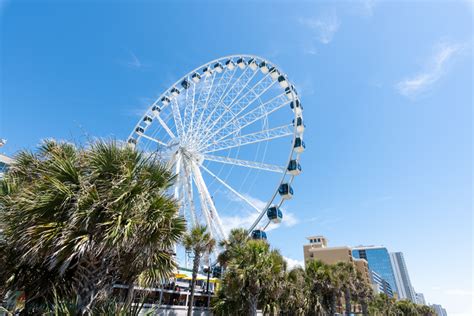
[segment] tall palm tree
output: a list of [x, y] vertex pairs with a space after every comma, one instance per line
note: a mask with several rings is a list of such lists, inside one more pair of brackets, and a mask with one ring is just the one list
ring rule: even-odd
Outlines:
[[218, 260], [221, 266], [225, 267], [230, 260], [235, 257], [238, 252], [244, 247], [249, 239], [248, 233], [245, 229], [241, 228], [235, 228], [230, 231], [229, 235], [226, 240], [221, 241], [219, 245], [223, 250], [219, 255]]
[[208, 231], [206, 226], [196, 225], [192, 229], [189, 233], [185, 235], [183, 240], [183, 244], [187, 251], [192, 251], [194, 255], [190, 296], [188, 303], [188, 308], [187, 315], [191, 316], [192, 314], [194, 299], [195, 287], [197, 275], [199, 269], [201, 258], [205, 253], [210, 254], [213, 250], [216, 244], [216, 242]]
[[242, 247], [236, 247], [227, 261], [227, 268], [224, 275], [222, 288], [214, 305], [214, 312], [218, 315], [256, 315], [257, 309], [259, 305], [267, 312], [277, 313], [279, 297], [282, 292], [282, 286], [285, 274], [286, 264], [280, 253], [276, 250], [272, 250], [266, 241], [258, 240], [247, 240]]
[[355, 284], [356, 272], [352, 263], [346, 262], [338, 262], [334, 267], [334, 272], [335, 276], [338, 280], [341, 286], [341, 290], [343, 294], [345, 306], [345, 312], [348, 316], [352, 311], [352, 306], [351, 302], [352, 298], [352, 294], [354, 291]]
[[360, 305], [362, 309], [362, 315], [368, 315], [368, 306], [369, 302], [373, 299], [374, 295], [374, 291], [370, 283], [370, 281], [365, 279], [359, 271], [356, 272], [356, 277], [354, 281], [354, 293], [355, 299]]
[[[336, 312], [337, 298], [340, 292], [340, 285], [339, 281], [335, 276], [333, 267], [318, 260], [311, 260], [306, 267], [306, 281], [310, 295], [310, 306], [313, 306], [316, 310], [310, 311], [314, 314], [318, 314], [323, 312], [327, 314], [334, 315]], [[319, 311], [320, 307], [323, 311]]]
[[97, 300], [110, 294], [114, 284], [118, 282], [129, 285], [128, 302], [132, 296], [134, 283], [140, 278], [151, 284], [171, 274], [176, 265], [172, 250], [175, 244], [185, 232], [185, 220], [178, 216], [178, 204], [168, 193], [174, 178], [166, 166], [152, 157], [113, 142], [95, 142], [85, 148], [77, 148], [71, 144], [48, 140], [42, 144], [37, 152], [20, 152], [0, 186], [0, 221], [4, 226], [4, 237], [15, 250], [10, 262], [14, 265], [9, 290], [24, 289], [28, 303], [38, 301], [47, 303], [52, 301], [53, 293], [76, 302], [80, 313], [90, 312]]
[[305, 270], [301, 267], [295, 267], [287, 273], [286, 278], [284, 284], [284, 292], [281, 298], [280, 304], [282, 311], [282, 315], [308, 315], [309, 305], [308, 297], [309, 295], [305, 282], [306, 275]]

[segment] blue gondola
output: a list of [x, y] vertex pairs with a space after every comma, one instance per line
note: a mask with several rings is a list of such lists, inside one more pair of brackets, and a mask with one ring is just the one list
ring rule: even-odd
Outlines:
[[294, 90], [292, 88], [288, 87], [286, 88], [285, 89], [285, 94], [289, 100], [294, 100], [292, 99], [296, 98], [296, 94]]
[[188, 82], [190, 81], [187, 81], [186, 79], [182, 81], [181, 84], [184, 89], [187, 89], [192, 85]]
[[300, 153], [304, 151], [305, 149], [305, 144], [303, 140], [299, 137], [297, 137], [296, 139], [295, 137], [294, 149], [296, 152]]
[[267, 63], [264, 61], [262, 61], [259, 66], [261, 71], [263, 74], [267, 74], [269, 72], [269, 68]]
[[297, 132], [301, 134], [302, 132], [303, 134], [305, 127], [305, 123], [304, 125], [302, 117], [297, 117], [296, 122], [297, 123], [295, 125], [295, 120], [293, 120], [293, 124], [294, 126], [297, 125], [296, 126]]
[[135, 130], [137, 134], [142, 135], [144, 132], [144, 128], [139, 126], [135, 129]]
[[258, 65], [255, 60], [256, 59], [251, 58], [253, 59], [250, 59], [248, 62], [249, 68], [250, 68], [254, 71], [258, 69]]
[[223, 71], [223, 67], [220, 63], [216, 63], [214, 66], [214, 70], [219, 73], [221, 73]]
[[191, 78], [192, 78], [192, 80], [196, 83], [198, 83], [200, 81], [201, 77], [199, 73], [194, 73]]
[[210, 67], [204, 67], [203, 70], [203, 74], [207, 76], [211, 75], [212, 73], [212, 71]]
[[274, 67], [271, 67], [269, 70], [270, 75], [273, 80], [277, 80], [280, 75], [279, 71]]
[[281, 223], [283, 215], [282, 216], [282, 212], [277, 206], [273, 206], [267, 209], [267, 216], [270, 221], [274, 223]]
[[302, 171], [302, 170], [301, 166], [297, 160], [290, 160], [289, 164], [287, 169], [290, 174], [295, 175], [299, 175]]
[[128, 141], [128, 143], [132, 145], [136, 145], [137, 141], [137, 140], [133, 138], [129, 138]]
[[278, 191], [279, 191], [280, 196], [284, 199], [291, 199], [294, 193], [293, 189], [288, 183], [285, 183], [281, 184]]
[[284, 76], [282, 75], [281, 74], [278, 78], [278, 81], [281, 87], [284, 88], [289, 88], [289, 86], [288, 82]]
[[303, 107], [300, 101], [298, 100], [294, 101], [293, 100], [290, 104], [291, 109], [297, 114], [300, 115], [302, 113]]
[[225, 64], [228, 69], [231, 70], [235, 69], [235, 63], [231, 60], [229, 59]]
[[165, 96], [165, 97], [162, 98], [161, 101], [163, 105], [168, 105], [170, 103], [170, 99], [169, 98]]
[[143, 122], [147, 125], [150, 125], [152, 122], [152, 118], [148, 116], [146, 116], [143, 118]]
[[181, 93], [180, 92], [176, 87], [173, 87], [170, 91], [171, 94], [176, 97], [177, 96]]
[[161, 111], [161, 109], [157, 106], [156, 105], [152, 107], [152, 113], [156, 116], [158, 116]]
[[256, 229], [258, 230], [256, 230], [252, 231], [251, 237], [253, 238], [251, 239], [261, 240], [265, 240], [267, 239], [267, 235], [266, 235], [265, 231]]
[[242, 58], [239, 58], [237, 61], [237, 66], [238, 64], [239, 68], [244, 69], [246, 65], [246, 61]]

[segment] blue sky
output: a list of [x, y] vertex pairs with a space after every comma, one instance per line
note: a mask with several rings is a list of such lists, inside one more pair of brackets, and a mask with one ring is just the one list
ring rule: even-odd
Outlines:
[[326, 235], [332, 245], [383, 244], [391, 251], [404, 251], [413, 285], [429, 302], [443, 304], [451, 315], [472, 315], [472, 87], [473, 3], [466, 1], [416, 1], [305, 2], [295, 1], [222, 3], [211, 2], [91, 1], [4, 1], [0, 2], [1, 49], [0, 137], [9, 139], [3, 153], [12, 154], [23, 148], [32, 148], [42, 139], [51, 137], [83, 142], [92, 136], [126, 138], [153, 98], [188, 71], [212, 59], [229, 54], [255, 54], [275, 62], [284, 69], [299, 90], [305, 109], [307, 151], [302, 159], [304, 174], [297, 179], [295, 198], [287, 205], [294, 217], [291, 223], [271, 231], [271, 241], [289, 259], [302, 261], [305, 236], [320, 234]]

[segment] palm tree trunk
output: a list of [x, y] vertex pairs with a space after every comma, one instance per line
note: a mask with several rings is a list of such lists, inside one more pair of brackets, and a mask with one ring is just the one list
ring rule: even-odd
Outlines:
[[254, 316], [257, 315], [257, 297], [256, 295], [252, 295], [249, 300], [249, 314], [250, 316]]
[[352, 311], [351, 300], [351, 293], [349, 288], [345, 288], [344, 293], [345, 307], [346, 315], [350, 315]]
[[188, 303], [188, 309], [187, 314], [188, 316], [192, 316], [195, 287], [196, 280], [199, 267], [200, 259], [200, 254], [197, 252], [194, 253], [193, 268], [191, 286], [190, 297]]
[[367, 303], [364, 299], [360, 304], [361, 304], [362, 312], [363, 315], [366, 316], [368, 315], [368, 308]]

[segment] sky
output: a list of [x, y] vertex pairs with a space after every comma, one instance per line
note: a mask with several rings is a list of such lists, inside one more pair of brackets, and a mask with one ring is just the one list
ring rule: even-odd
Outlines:
[[302, 263], [305, 236], [324, 234], [332, 246], [383, 245], [390, 251], [403, 251], [415, 291], [424, 293], [427, 302], [442, 304], [450, 315], [473, 315], [472, 154], [473, 20], [474, 4], [468, 1], [278, 1], [234, 2], [212, 1], [189, 2], [183, 1], [10, 1], [0, 0], [0, 137], [9, 140], [1, 152], [11, 155], [22, 149], [32, 149], [44, 138], [64, 139], [80, 143], [95, 137], [125, 139], [153, 100], [166, 88], [190, 70], [215, 58], [232, 54], [252, 54], [264, 57], [281, 66], [295, 85], [304, 105], [306, 151], [301, 160], [304, 171], [295, 182], [296, 195], [285, 207], [292, 212], [290, 221], [269, 233], [270, 242], [293, 264]]

